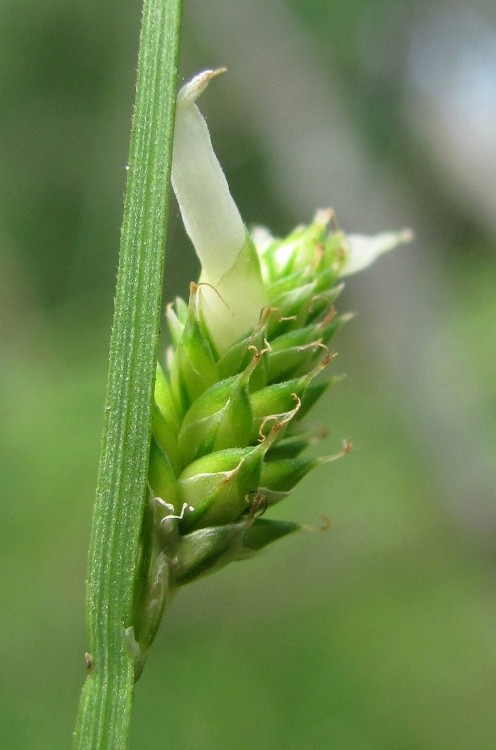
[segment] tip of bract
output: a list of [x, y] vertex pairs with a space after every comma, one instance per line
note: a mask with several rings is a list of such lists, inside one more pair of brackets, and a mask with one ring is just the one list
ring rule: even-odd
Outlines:
[[178, 93], [177, 102], [179, 104], [187, 102], [190, 103], [196, 101], [206, 88], [211, 80], [227, 71], [227, 67], [221, 67], [219, 68], [206, 70], [199, 73], [195, 76], [182, 87]]
[[345, 276], [353, 274], [366, 268], [377, 260], [381, 255], [413, 240], [414, 234], [411, 229], [406, 228], [399, 231], [391, 231], [383, 232], [373, 236], [357, 235], [346, 235], [346, 242], [348, 250], [348, 255], [340, 275]]

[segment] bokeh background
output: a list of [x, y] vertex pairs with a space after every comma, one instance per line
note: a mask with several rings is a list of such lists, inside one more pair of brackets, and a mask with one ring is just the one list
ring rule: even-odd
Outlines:
[[[341, 228], [366, 233], [412, 225], [417, 240], [349, 282], [338, 306], [359, 314], [339, 335], [334, 369], [349, 375], [325, 400], [318, 415], [331, 429], [324, 448], [334, 453], [345, 436], [354, 439], [354, 453], [308, 477], [278, 515], [318, 527], [322, 516], [333, 518], [329, 533], [307, 533], [281, 543], [253, 562], [236, 565], [183, 591], [171, 608], [137, 688], [131, 748], [312, 750], [494, 750], [496, 733], [496, 469], [495, 462], [496, 374], [496, 7], [488, 0], [249, 0], [185, 0], [181, 66], [182, 80], [205, 67], [227, 65], [230, 74], [214, 83], [201, 104], [243, 218], [282, 233], [311, 218], [315, 208], [333, 206]], [[7, 750], [68, 748], [84, 672], [84, 578], [98, 457], [140, 15], [140, 0], [2, 0], [0, 7], [0, 431], [1, 496], [0, 738]], [[172, 203], [167, 262], [167, 296], [184, 292], [199, 270]]]

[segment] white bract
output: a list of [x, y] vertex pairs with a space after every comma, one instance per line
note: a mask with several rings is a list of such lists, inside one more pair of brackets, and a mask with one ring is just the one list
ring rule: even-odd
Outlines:
[[[268, 304], [267, 292], [264, 286], [260, 264], [260, 259], [271, 243], [271, 234], [266, 230], [258, 228], [250, 237], [230, 192], [227, 181], [213, 149], [207, 125], [195, 102], [211, 80], [226, 69], [206, 70], [197, 75], [179, 91], [177, 102], [171, 178], [185, 227], [201, 263], [199, 302], [201, 315], [219, 355], [233, 343], [254, 328], [259, 318], [261, 309]], [[345, 276], [358, 272], [373, 263], [380, 255], [412, 239], [411, 230], [396, 232], [384, 232], [371, 237], [360, 235], [342, 235], [344, 255], [339, 276]], [[276, 255], [279, 264], [283, 268], [298, 249], [301, 237], [292, 235], [292, 240], [282, 242]], [[318, 211], [313, 222], [326, 227], [331, 220], [332, 210]]]
[[372, 264], [381, 255], [394, 249], [400, 245], [410, 242], [413, 238], [413, 232], [407, 228], [398, 232], [386, 232], [380, 233], [374, 236], [358, 235], [346, 235], [346, 241], [349, 253], [342, 270], [339, 276], [345, 276], [350, 275], [362, 270]]
[[221, 352], [256, 324], [262, 307], [268, 302], [262, 281], [257, 256], [237, 207], [230, 193], [227, 181], [213, 149], [207, 125], [195, 102], [211, 80], [225, 69], [204, 71], [196, 76], [180, 90], [177, 101], [171, 180], [178, 201], [184, 225], [201, 263], [201, 304], [202, 314], [217, 349]]

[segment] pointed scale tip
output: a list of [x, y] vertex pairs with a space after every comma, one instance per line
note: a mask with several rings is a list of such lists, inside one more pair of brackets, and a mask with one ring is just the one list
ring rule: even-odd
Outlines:
[[200, 72], [195, 76], [181, 88], [178, 94], [178, 103], [195, 102], [206, 88], [211, 80], [227, 71], [227, 67], [222, 67], [215, 69], [210, 69]]

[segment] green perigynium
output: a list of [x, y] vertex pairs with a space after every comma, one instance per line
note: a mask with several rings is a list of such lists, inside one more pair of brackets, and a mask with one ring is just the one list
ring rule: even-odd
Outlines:
[[299, 529], [296, 523], [267, 520], [263, 513], [285, 498], [310, 470], [327, 460], [304, 456], [304, 451], [317, 436], [304, 422], [309, 410], [336, 378], [324, 375], [331, 360], [330, 341], [347, 317], [336, 313], [334, 303], [342, 288], [342, 277], [366, 267], [382, 253], [410, 239], [410, 232], [384, 233], [372, 238], [343, 234], [334, 227], [330, 211], [318, 211], [310, 225], [299, 227], [283, 240], [272, 237], [266, 230], [247, 231], [213, 150], [207, 126], [194, 101], [219, 71], [204, 71], [179, 91], [171, 178], [184, 224], [203, 266], [199, 282], [191, 284], [188, 303], [179, 298], [165, 311], [172, 345], [157, 369], [149, 475], [150, 501], [143, 528], [141, 572], [137, 591], [134, 636], [143, 651], [153, 638], [165, 604], [178, 587], [233, 560], [249, 557], [275, 540]]

